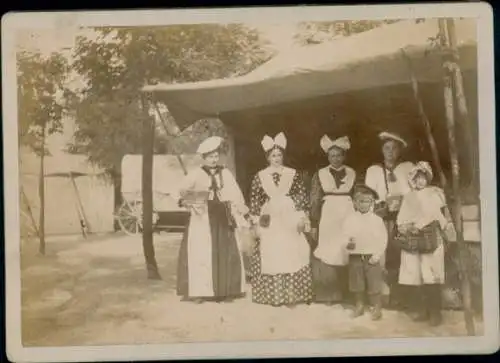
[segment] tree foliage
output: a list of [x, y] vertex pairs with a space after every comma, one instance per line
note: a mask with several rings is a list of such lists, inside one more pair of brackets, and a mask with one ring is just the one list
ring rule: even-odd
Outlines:
[[[85, 80], [85, 85], [78, 94], [78, 99], [73, 103], [77, 128], [74, 142], [71, 148], [73, 152], [85, 153], [91, 161], [106, 169], [118, 171], [122, 156], [129, 153], [139, 153], [142, 149], [141, 121], [145, 118], [141, 109], [139, 89], [146, 84], [202, 81], [241, 75], [249, 72], [269, 58], [269, 54], [262, 50], [263, 42], [257, 32], [237, 24], [222, 25], [218, 24], [200, 24], [198, 25], [179, 25], [160, 27], [94, 28], [98, 38], [78, 37], [74, 57], [73, 69]], [[161, 137], [156, 141], [156, 152], [166, 152], [171, 151], [166, 139]], [[195, 127], [200, 134], [213, 131], [202, 125]], [[197, 142], [192, 134], [190, 140]]]
[[364, 20], [342, 21], [308, 22], [299, 23], [297, 32], [294, 36], [294, 39], [297, 44], [304, 45], [309, 45], [322, 43], [326, 41], [330, 41], [337, 38], [367, 31], [383, 25], [390, 24], [400, 20], [387, 19], [389, 20]]
[[67, 91], [65, 85], [68, 72], [68, 64], [65, 58], [59, 53], [54, 53], [49, 56], [44, 57], [40, 53], [20, 52], [17, 56], [18, 102], [19, 135], [20, 145], [26, 146], [39, 155], [44, 151], [45, 147], [42, 148], [46, 136], [62, 132], [66, 106], [65, 100]]

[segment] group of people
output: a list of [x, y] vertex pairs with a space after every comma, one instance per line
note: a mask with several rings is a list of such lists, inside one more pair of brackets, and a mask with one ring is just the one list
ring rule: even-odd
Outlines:
[[384, 162], [368, 167], [363, 183], [359, 183], [356, 171], [344, 163], [351, 145], [348, 136], [331, 139], [325, 134], [318, 143], [326, 155], [329, 163], [314, 174], [310, 192], [306, 187], [303, 179], [297, 170], [283, 164], [288, 141], [282, 132], [273, 138], [266, 135], [260, 142], [269, 165], [257, 173], [252, 180], [248, 207], [233, 174], [218, 162], [223, 138], [214, 136], [207, 139], [197, 148], [204, 164], [188, 174], [179, 189], [178, 204], [191, 210], [190, 221], [182, 241], [179, 255], [177, 293], [186, 300], [201, 303], [205, 301], [229, 301], [243, 296], [245, 284], [245, 270], [238, 230], [247, 228], [254, 233], [250, 259], [250, 275], [252, 301], [261, 304], [292, 307], [298, 304], [324, 303], [328, 304], [343, 303], [350, 292], [355, 300], [352, 318], [363, 315], [369, 302], [373, 321], [382, 318], [383, 295], [388, 293], [392, 302], [404, 299], [411, 304], [411, 315], [415, 321], [429, 320], [433, 326], [441, 323], [441, 287], [444, 282], [444, 244], [452, 228], [442, 189], [431, 185], [433, 173], [429, 163], [423, 161], [416, 163], [400, 162], [401, 152], [408, 142], [395, 133], [383, 132], [379, 134]]

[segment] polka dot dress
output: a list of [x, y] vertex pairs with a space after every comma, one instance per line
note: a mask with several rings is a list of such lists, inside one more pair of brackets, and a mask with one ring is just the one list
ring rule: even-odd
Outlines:
[[[255, 303], [264, 304], [275, 306], [290, 305], [294, 305], [300, 303], [309, 303], [313, 300], [312, 293], [312, 274], [310, 265], [304, 267], [296, 273], [288, 273], [272, 275], [261, 273], [261, 260], [259, 244], [257, 242], [252, 256], [251, 263], [252, 299]], [[306, 189], [299, 175], [296, 174], [290, 190], [289, 194], [298, 210], [307, 210], [308, 206], [308, 198]], [[251, 213], [254, 215], [260, 215], [261, 206], [269, 199], [262, 186], [259, 176], [257, 174], [252, 182], [251, 193]], [[279, 184], [280, 180], [280, 175], [274, 172], [273, 177], [275, 184]]]

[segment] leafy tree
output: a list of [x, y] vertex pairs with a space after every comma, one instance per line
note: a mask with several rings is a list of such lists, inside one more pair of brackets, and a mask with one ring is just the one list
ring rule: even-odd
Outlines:
[[40, 53], [20, 52], [17, 56], [19, 139], [21, 146], [26, 146], [40, 157], [39, 195], [40, 199], [39, 233], [40, 241], [40, 253], [45, 255], [45, 235], [44, 231], [45, 217], [44, 212], [45, 206], [44, 183], [44, 158], [48, 152], [46, 148], [46, 138], [53, 134], [62, 132], [66, 105], [64, 101], [66, 93], [65, 83], [68, 72], [68, 65], [66, 60], [60, 53], [54, 53], [47, 57], [43, 57]]
[[304, 45], [320, 44], [326, 41], [330, 41], [339, 37], [349, 36], [353, 34], [364, 32], [380, 26], [393, 23], [400, 20], [396, 20], [389, 19], [387, 20], [365, 20], [343, 21], [313, 22], [305, 22], [299, 23], [294, 39], [297, 44]]
[[[75, 48], [73, 68], [84, 80], [85, 86], [77, 92], [77, 96], [72, 103], [77, 129], [70, 151], [87, 155], [90, 161], [107, 170], [115, 183], [115, 201], [121, 204], [120, 185], [120, 166], [123, 155], [133, 153], [141, 153], [144, 149], [142, 124], [145, 120], [145, 114], [141, 107], [140, 88], [146, 84], [201, 81], [242, 75], [252, 70], [269, 58], [258, 32], [237, 24], [200, 24], [196, 25], [179, 25], [159, 27], [132, 27], [114, 28], [106, 27], [94, 28], [97, 38], [79, 37]], [[154, 153], [186, 152], [208, 134], [223, 132], [215, 124], [208, 126], [202, 122], [193, 127], [190, 133], [176, 139], [161, 137], [156, 138]], [[154, 251], [152, 244], [144, 247], [146, 260], [154, 263]], [[157, 136], [161, 136], [161, 128], [157, 128]]]
[[[165, 27], [95, 28], [98, 35], [97, 39], [80, 37], [77, 42], [73, 67], [86, 80], [86, 86], [82, 89], [74, 108], [77, 128], [72, 151], [88, 154], [90, 160], [111, 171], [118, 171], [123, 154], [141, 152], [142, 142], [139, 125], [142, 116], [139, 89], [146, 84], [200, 81], [241, 75], [250, 71], [268, 59], [269, 55], [261, 50], [262, 41], [256, 32], [237, 24], [221, 25], [178, 25]], [[160, 139], [156, 148], [164, 151], [167, 145]]]

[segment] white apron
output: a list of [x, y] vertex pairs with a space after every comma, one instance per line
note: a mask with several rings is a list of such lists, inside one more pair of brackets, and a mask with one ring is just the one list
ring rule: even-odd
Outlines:
[[[319, 235], [318, 246], [314, 253], [315, 257], [319, 259], [326, 264], [334, 266], [343, 266], [348, 264], [348, 255], [342, 235], [342, 226], [346, 216], [353, 212], [354, 209], [351, 197], [347, 195], [340, 195], [342, 193], [348, 193], [352, 189], [355, 179], [355, 173], [353, 169], [346, 167], [346, 176], [343, 180], [343, 183], [338, 189], [332, 176], [329, 171], [329, 166], [319, 170], [318, 175], [323, 190], [326, 195], [323, 197], [324, 202], [321, 212], [321, 218], [319, 226]], [[328, 193], [335, 193], [339, 195], [328, 195]]]
[[310, 248], [308, 243], [304, 234], [299, 232], [297, 228], [301, 218], [305, 218], [305, 214], [296, 210], [292, 199], [286, 195], [289, 191], [292, 185], [295, 174], [295, 170], [288, 168], [284, 168], [278, 187], [274, 183], [271, 172], [267, 169], [262, 170], [259, 175], [263, 188], [270, 200], [262, 207], [261, 214], [270, 214], [270, 225], [266, 228], [260, 228], [261, 274], [267, 274], [293, 273], [297, 272], [309, 264]]

